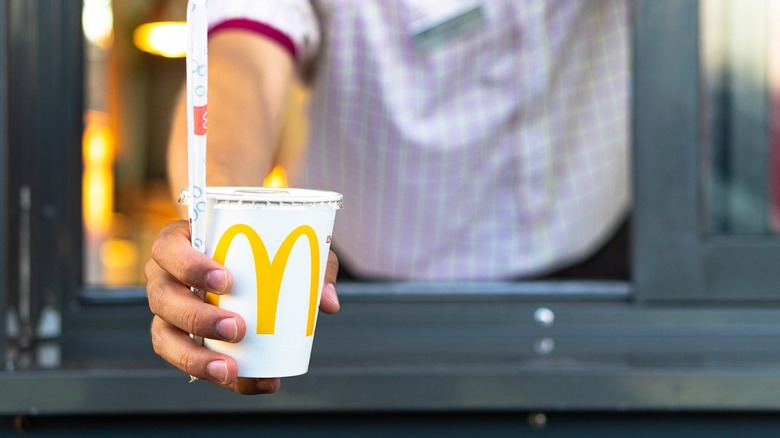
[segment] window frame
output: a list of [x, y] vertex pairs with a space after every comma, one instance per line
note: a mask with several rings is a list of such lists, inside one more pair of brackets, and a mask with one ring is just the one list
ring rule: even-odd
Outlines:
[[[5, 334], [6, 320], [6, 311], [8, 306], [10, 285], [8, 281], [9, 277], [9, 245], [0, 250], [0, 296], [0, 326]], [[8, 109], [7, 98], [2, 98], [0, 102], [0, 174], [9, 175], [9, 160], [8, 131], [7, 123]], [[5, 20], [0, 20], [0, 96], [8, 96], [8, 88], [7, 71], [8, 67], [7, 44], [7, 36], [8, 32]], [[8, 242], [8, 208], [0, 208], [0, 242]], [[0, 177], [0, 206], [8, 206], [8, 180]], [[0, 343], [0, 357], [6, 358], [6, 336], [2, 336]], [[0, 17], [7, 17], [7, 6], [5, 2], [0, 2]]]
[[[780, 297], [780, 270], [776, 269], [780, 254], [780, 237], [769, 235], [715, 235], [707, 231], [707, 209], [711, 207], [710, 181], [704, 180], [709, 163], [704, 159], [706, 146], [702, 139], [708, 124], [715, 122], [705, 116], [707, 93], [701, 68], [699, 1], [676, 2], [672, 5], [654, 3], [650, 1], [636, 1], [635, 58], [634, 114], [635, 234], [634, 245], [635, 289], [639, 300], [682, 300], [740, 302], [776, 300]], [[758, 137], [766, 141], [766, 135], [747, 135], [748, 127], [742, 125], [739, 130], [740, 139], [754, 149]], [[656, 19], [662, 13], [667, 19]]]
[[[79, 8], [69, 7], [70, 3], [47, 0], [34, 1], [10, 0], [4, 4], [5, 72], [8, 89], [6, 96], [3, 121], [7, 131], [7, 177], [4, 190], [6, 211], [3, 226], [6, 239], [7, 270], [3, 279], [7, 291], [2, 312], [18, 335], [6, 343], [7, 353], [25, 365], [33, 348], [43, 309], [51, 309], [50, 315], [61, 316], [70, 303], [69, 298], [80, 283], [81, 225], [81, 168], [82, 96], [83, 84], [82, 71], [81, 16]], [[50, 335], [61, 330], [61, 326], [48, 328]]]
[[699, 294], [698, 237], [698, 147], [699, 132], [698, 113], [698, 2], [689, 0], [671, 4], [639, 0], [634, 2], [634, 40], [633, 133], [634, 211], [633, 270], [638, 296], [640, 300], [692, 298]]
[[[774, 342], [780, 334], [780, 310], [743, 300], [739, 306], [722, 306], [746, 285], [729, 283], [707, 269], [723, 256], [715, 241], [704, 240], [699, 230], [699, 205], [698, 0], [634, 0], [635, 93], [634, 142], [635, 192], [633, 282], [391, 282], [339, 284], [343, 308], [339, 315], [319, 318], [311, 369], [305, 376], [284, 380], [282, 391], [272, 397], [245, 398], [205, 383], [187, 384], [187, 377], [152, 354], [148, 331], [150, 317], [142, 287], [113, 290], [81, 286], [80, 157], [82, 66], [67, 61], [82, 58], [80, 16], [57, 0], [10, 0], [7, 60], [34, 46], [36, 56], [23, 63], [6, 64], [9, 78], [30, 77], [10, 90], [11, 109], [25, 97], [29, 109], [9, 114], [9, 142], [0, 144], [10, 157], [0, 162], [15, 170], [7, 183], [9, 216], [0, 216], [3, 231], [9, 239], [18, 227], [19, 203], [13, 196], [26, 181], [32, 186], [32, 285], [36, 315], [54, 292], [64, 331], [58, 339], [35, 339], [35, 347], [53, 343], [62, 356], [63, 367], [0, 370], [0, 414], [156, 413], [321, 412], [495, 411], [524, 410], [778, 409], [780, 402], [770, 389], [780, 384], [780, 354]], [[0, 267], [8, 291], [18, 290], [18, 272]], [[6, 255], [10, 264], [19, 250], [15, 240]], [[28, 141], [34, 153], [10, 146]], [[0, 303], [15, 305], [9, 293]], [[67, 187], [67, 194], [58, 197], [57, 187]]]

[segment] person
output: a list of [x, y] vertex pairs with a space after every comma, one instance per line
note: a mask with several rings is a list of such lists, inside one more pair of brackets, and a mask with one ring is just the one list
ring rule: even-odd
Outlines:
[[[347, 207], [336, 220], [333, 246], [339, 257], [331, 256], [320, 310], [333, 314], [339, 307], [335, 286], [339, 262], [357, 277], [388, 279], [505, 279], [542, 278], [577, 265], [601, 250], [626, 220], [629, 209], [629, 0], [438, 0], [354, 1], [332, 0], [258, 2], [254, 0], [210, 0], [209, 5], [209, 133], [207, 177], [209, 186], [259, 186], [274, 162], [275, 145], [291, 84], [296, 75], [309, 87], [309, 142], [301, 176], [292, 185], [342, 192]], [[190, 248], [187, 222], [179, 221], [162, 229], [146, 267], [148, 300], [154, 315], [151, 331], [156, 353], [185, 372], [241, 393], [275, 392], [279, 387], [279, 379], [236, 379], [236, 364], [230, 357], [206, 350], [190, 339], [188, 333], [231, 341], [240, 340], [247, 329], [240, 317], [200, 301], [188, 291], [190, 286], [228, 292], [232, 280], [225, 268]], [[169, 151], [169, 169], [172, 188], [186, 187], [186, 117], [182, 98], [174, 116]]]

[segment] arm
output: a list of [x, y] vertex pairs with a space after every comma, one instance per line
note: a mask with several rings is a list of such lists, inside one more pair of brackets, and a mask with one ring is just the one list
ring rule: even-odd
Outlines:
[[[293, 77], [293, 61], [290, 54], [276, 43], [250, 32], [239, 30], [224, 30], [214, 35], [209, 41], [209, 97], [207, 163], [207, 182], [209, 186], [225, 186], [229, 185], [260, 186], [273, 163], [274, 151]], [[168, 166], [171, 188], [176, 198], [180, 189], [187, 186], [187, 156], [186, 95], [182, 93], [177, 103], [174, 115], [168, 153]]]

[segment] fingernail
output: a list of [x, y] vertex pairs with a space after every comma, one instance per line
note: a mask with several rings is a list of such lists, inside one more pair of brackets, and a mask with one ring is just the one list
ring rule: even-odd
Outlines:
[[231, 341], [235, 340], [238, 334], [238, 330], [237, 323], [235, 318], [226, 318], [217, 322], [216, 326], [216, 330], [219, 335], [224, 339]]
[[220, 383], [226, 383], [228, 376], [228, 371], [226, 362], [223, 360], [215, 360], [207, 364], [206, 371], [213, 381]]
[[328, 299], [336, 305], [340, 307], [340, 305], [337, 294], [335, 284], [331, 283], [327, 283], [325, 286], [325, 292], [327, 293], [323, 294], [328, 297]]
[[223, 270], [217, 269], [208, 272], [206, 280], [207, 285], [211, 290], [216, 292], [220, 292], [224, 291], [227, 286], [227, 275]]

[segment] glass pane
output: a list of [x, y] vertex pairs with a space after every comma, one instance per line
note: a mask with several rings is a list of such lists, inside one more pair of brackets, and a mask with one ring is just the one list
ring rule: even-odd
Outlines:
[[[166, 179], [166, 144], [171, 111], [185, 77], [184, 53], [186, 44], [184, 26], [187, 0], [83, 0], [83, 24], [86, 43], [86, 78], [83, 188], [85, 239], [85, 282], [92, 285], [115, 286], [137, 285], [144, 282], [143, 269], [152, 243], [162, 226], [179, 215]], [[281, 136], [282, 150], [278, 160], [287, 172], [292, 172], [301, 153], [306, 131], [301, 114], [306, 96], [302, 88], [298, 86], [291, 97], [288, 122]], [[285, 185], [285, 175], [277, 169], [266, 185]], [[170, 22], [181, 27], [164, 27]]]
[[780, 138], [779, 132], [780, 76], [780, 34], [777, 29], [780, 22], [780, 4], [771, 0], [706, 0], [701, 3], [701, 44], [704, 114], [703, 122], [704, 168], [705, 222], [707, 231], [716, 234], [762, 234], [773, 233], [780, 229]]
[[166, 120], [184, 68], [183, 60], [142, 53], [133, 43], [133, 30], [139, 25], [167, 12], [160, 8], [163, 2], [135, 1], [83, 0], [83, 24], [86, 41], [86, 108], [83, 150], [84, 154], [83, 190], [85, 237], [85, 279], [88, 284], [117, 285], [137, 284], [143, 281], [143, 267], [151, 242], [163, 224], [177, 215], [164, 179]]

